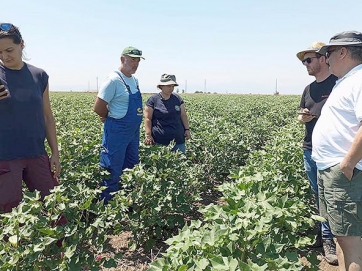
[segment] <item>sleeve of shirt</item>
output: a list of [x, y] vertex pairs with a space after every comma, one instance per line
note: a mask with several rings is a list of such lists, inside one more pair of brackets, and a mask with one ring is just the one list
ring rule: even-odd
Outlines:
[[43, 72], [41, 75], [41, 81], [43, 93], [44, 93], [45, 90], [48, 85], [49, 78], [48, 74], [44, 71]]
[[101, 86], [99, 91], [98, 93], [98, 97], [108, 103], [112, 100], [115, 95], [116, 91], [116, 85], [114, 81], [110, 79], [107, 79]]
[[180, 104], [180, 105], [184, 104], [184, 102], [182, 98], [180, 98], [182, 97], [177, 94], [175, 94], [175, 95], [178, 100]]
[[360, 123], [362, 120], [362, 86], [357, 86], [356, 84], [355, 88], [357, 88], [353, 91], [354, 101], [355, 101], [354, 106], [355, 113], [356, 117]]
[[309, 85], [304, 89], [301, 99], [300, 104], [300, 108], [305, 108], [305, 101], [306, 103], [305, 98], [307, 92], [310, 87]]
[[152, 96], [146, 101], [146, 105], [149, 107], [154, 108], [155, 102], [155, 96], [154, 95]]

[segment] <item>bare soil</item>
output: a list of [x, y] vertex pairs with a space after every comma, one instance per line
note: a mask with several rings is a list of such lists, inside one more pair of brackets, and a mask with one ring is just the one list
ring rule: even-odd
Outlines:
[[[128, 248], [128, 244], [130, 240], [131, 234], [130, 232], [125, 232], [121, 234], [116, 236], [110, 236], [110, 246], [112, 251], [103, 256], [110, 257], [114, 257], [114, 255], [122, 253], [121, 259], [117, 262], [118, 264], [117, 268], [103, 268], [102, 271], [146, 271], [148, 268], [150, 263], [158, 257], [163, 252], [168, 248], [164, 245], [160, 244], [152, 250], [150, 252], [146, 252], [141, 248], [131, 252]], [[329, 264], [324, 260], [321, 248], [311, 248], [309, 253], [315, 253], [319, 262], [318, 266], [318, 270], [327, 271], [338, 271], [338, 266], [333, 266]], [[300, 257], [302, 263], [306, 266], [312, 267], [310, 262], [303, 256]]]
[[[167, 245], [163, 243], [157, 244], [150, 252], [146, 252], [143, 248], [139, 248], [133, 251], [129, 250], [129, 243], [131, 240], [131, 232], [124, 232], [119, 235], [109, 236], [109, 253], [102, 256], [111, 257], [121, 254], [122, 256], [117, 262], [118, 266], [115, 268], [103, 268], [102, 271], [144, 271], [149, 268], [149, 264], [166, 251]], [[305, 266], [312, 267], [316, 267], [323, 271], [338, 271], [338, 266], [333, 266], [327, 263], [324, 258], [322, 248], [311, 248], [306, 251], [300, 253], [300, 259]], [[224, 204], [219, 199], [221, 195], [219, 192], [215, 191], [210, 191], [212, 192], [206, 193], [202, 196], [202, 201], [196, 204], [195, 208], [203, 205], [207, 205], [211, 203]], [[317, 266], [313, 266], [304, 256], [306, 253], [309, 254], [316, 255], [317, 259]], [[193, 219], [201, 215], [196, 211], [193, 217], [189, 219]]]

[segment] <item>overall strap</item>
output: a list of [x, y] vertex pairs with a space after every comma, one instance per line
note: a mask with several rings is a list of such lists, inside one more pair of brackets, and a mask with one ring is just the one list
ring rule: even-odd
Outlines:
[[[121, 72], [117, 71], [116, 70], [117, 73], [120, 77], [126, 87], [127, 90], [130, 94], [131, 92], [130, 86], [125, 82], [125, 81], [122, 75], [121, 76]], [[140, 90], [137, 82], [137, 88], [140, 92]]]
[[119, 75], [125, 86], [129, 94], [130, 92], [131, 94], [130, 86], [127, 84], [119, 71], [116, 71], [118, 75]]

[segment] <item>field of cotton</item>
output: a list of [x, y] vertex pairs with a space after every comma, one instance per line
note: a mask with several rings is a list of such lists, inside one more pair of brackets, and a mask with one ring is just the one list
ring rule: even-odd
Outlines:
[[[303, 126], [297, 123], [296, 118], [299, 102], [299, 96], [286, 96], [194, 94], [182, 94], [190, 122], [192, 139], [188, 141], [186, 155], [170, 152], [168, 147], [150, 147], [140, 143], [140, 164], [122, 175], [123, 189], [114, 195], [114, 199], [107, 205], [99, 201], [100, 181], [107, 173], [98, 167], [102, 128], [102, 124], [92, 111], [95, 93], [51, 93], [51, 102], [56, 122], [62, 167], [60, 184], [44, 202], [40, 201], [38, 192], [31, 193], [24, 189], [25, 197], [21, 204], [10, 213], [0, 215], [0, 270], [142, 270], [123, 267], [125, 256], [141, 250], [150, 257], [143, 270], [302, 270], [301, 255], [310, 263], [310, 270], [315, 270], [318, 262], [316, 255], [306, 248], [313, 240], [311, 232], [316, 222], [313, 213], [309, 185], [304, 174], [301, 145], [304, 133]], [[112, 247], [112, 238], [129, 232], [127, 247], [122, 250]], [[65, 226], [54, 227], [54, 222], [61, 214], [70, 220]], [[154, 254], [155, 248], [161, 248], [163, 253]], [[56, 246], [57, 240], [64, 240], [61, 247]], [[141, 142], [144, 138], [144, 129], [142, 125]]]

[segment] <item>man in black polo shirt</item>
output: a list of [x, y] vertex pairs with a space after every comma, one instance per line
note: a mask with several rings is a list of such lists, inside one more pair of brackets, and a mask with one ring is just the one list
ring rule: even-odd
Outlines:
[[[298, 121], [305, 125], [305, 135], [303, 145], [303, 154], [305, 170], [307, 175], [313, 192], [315, 196], [318, 209], [319, 211], [318, 185], [317, 182], [317, 167], [315, 161], [311, 158], [312, 150], [312, 133], [315, 125], [321, 113], [322, 108], [333, 88], [337, 79], [337, 77], [331, 74], [325, 56], [317, 53], [318, 50], [326, 44], [320, 42], [313, 42], [307, 49], [297, 53], [298, 59], [302, 61], [302, 64], [306, 66], [309, 75], [314, 76], [316, 80], [314, 81], [305, 88], [300, 103], [300, 111], [298, 117]], [[338, 263], [336, 252], [336, 248], [331, 230], [328, 222], [322, 222], [320, 230], [318, 234], [316, 245], [322, 242], [326, 261], [330, 264], [337, 265]]]

